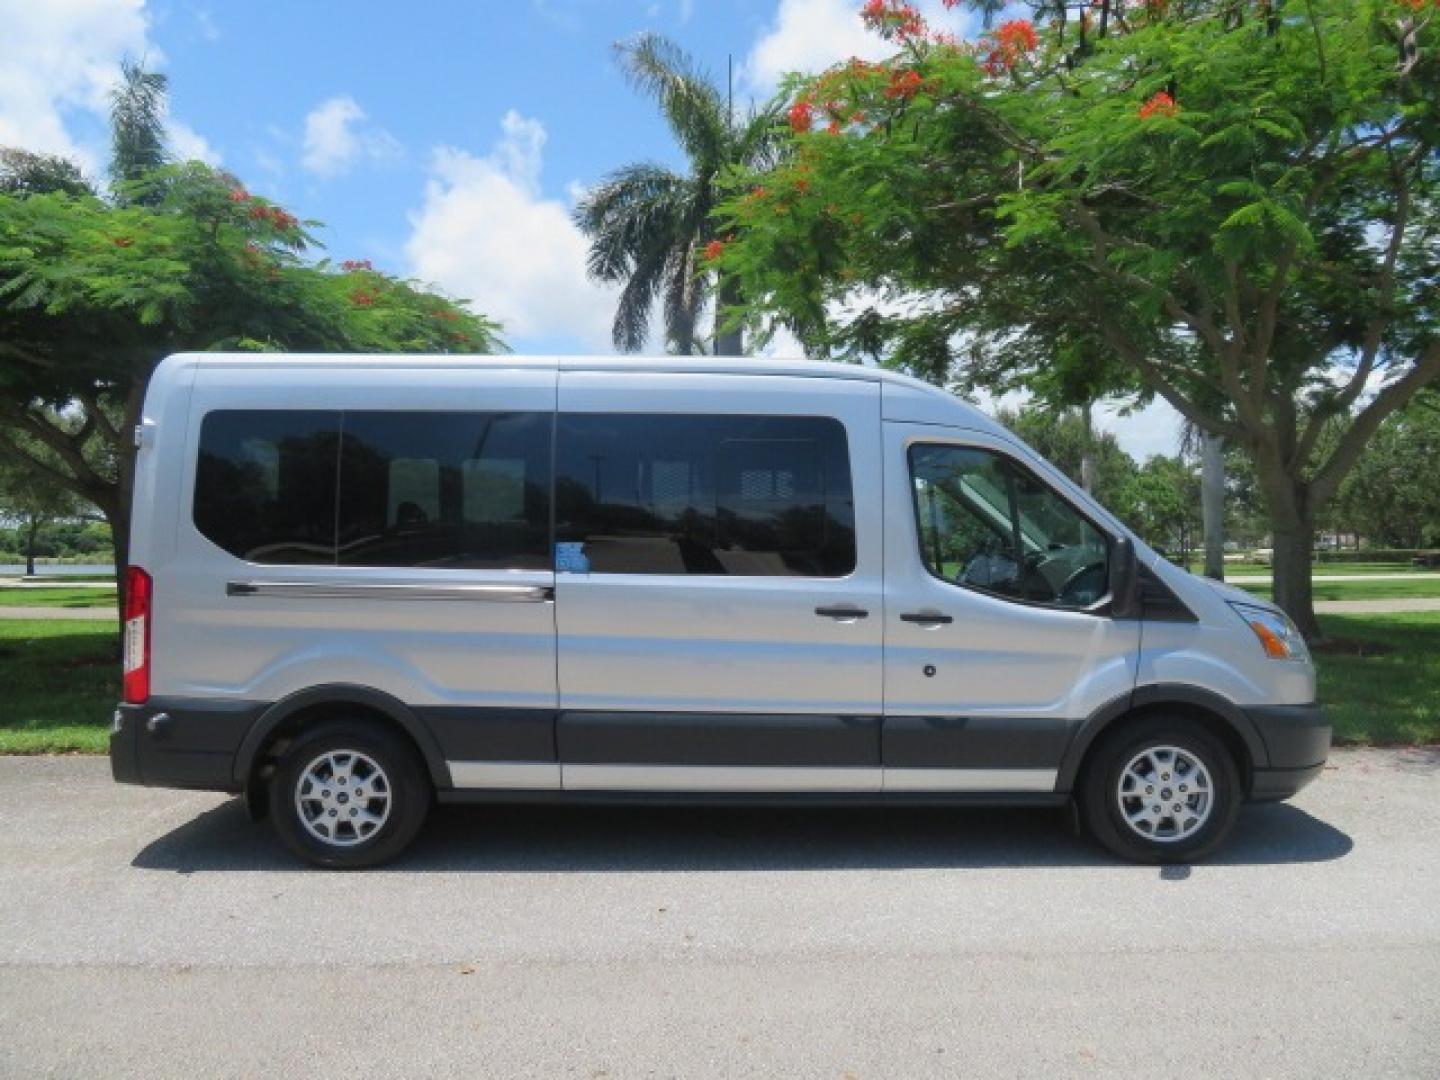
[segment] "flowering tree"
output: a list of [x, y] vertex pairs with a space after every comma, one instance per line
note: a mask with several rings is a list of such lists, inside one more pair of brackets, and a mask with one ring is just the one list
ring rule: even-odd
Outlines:
[[94, 198], [64, 195], [0, 196], [0, 443], [0, 454], [98, 507], [112, 526], [117, 567], [125, 566], [134, 449], [132, 437], [150, 372], [164, 355], [183, 350], [487, 352], [502, 348], [494, 323], [465, 306], [360, 264], [307, 263], [308, 226], [278, 206], [244, 192], [224, 176], [193, 162], [160, 170], [150, 178], [165, 188], [155, 204], [117, 207]]
[[[154, 144], [135, 126], [161, 114], [118, 99], [116, 152], [130, 164], [113, 169], [117, 183], [108, 200], [76, 187], [78, 173], [29, 154], [0, 154], [0, 229], [0, 458], [98, 508], [111, 526], [117, 570], [126, 566], [134, 438], [149, 374], [164, 355], [186, 350], [454, 352], [485, 353], [504, 349], [497, 324], [460, 303], [373, 269], [368, 262], [310, 262], [314, 222], [302, 222], [278, 205], [250, 194], [233, 177], [198, 163], [156, 164]], [[155, 93], [153, 78], [141, 88]], [[149, 154], [147, 168], [134, 164]]]
[[[791, 85], [793, 155], [723, 206], [724, 228], [734, 236], [715, 260], [748, 300], [743, 316], [762, 329], [789, 326], [815, 354], [870, 353], [940, 382], [1028, 387], [1052, 398], [1106, 392], [1160, 395], [1196, 426], [1243, 449], [1254, 462], [1275, 537], [1275, 596], [1310, 638], [1317, 637], [1308, 567], [1315, 521], [1382, 420], [1440, 376], [1439, 238], [1440, 234], [1440, 8], [1434, 0], [1111, 0], [1079, 10], [1046, 3], [1042, 21], [1010, 20], [968, 43], [932, 35], [914, 10], [895, 0], [868, 0], [862, 15], [897, 48], [886, 63], [854, 61]], [[1321, 434], [1336, 417], [1348, 418], [1343, 436], [1324, 446]]]

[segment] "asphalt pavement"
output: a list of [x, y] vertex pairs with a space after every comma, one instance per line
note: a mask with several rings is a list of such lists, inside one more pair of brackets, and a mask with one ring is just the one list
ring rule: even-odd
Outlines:
[[113, 786], [102, 758], [0, 758], [0, 1074], [8, 1076], [472, 1076], [515, 1077], [1440, 1076], [1440, 750], [1337, 752], [1324, 776], [1292, 803], [1247, 808], [1231, 845], [1210, 864], [1162, 869], [1120, 864], [1064, 832], [1052, 811], [442, 807], [410, 855], [387, 869], [351, 874], [316, 872], [293, 863], [233, 798]]

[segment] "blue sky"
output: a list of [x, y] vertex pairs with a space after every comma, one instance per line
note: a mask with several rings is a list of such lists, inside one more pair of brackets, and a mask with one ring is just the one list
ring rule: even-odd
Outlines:
[[[568, 203], [572, 186], [593, 183], [609, 168], [639, 156], [679, 164], [655, 110], [627, 87], [613, 59], [610, 43], [649, 29], [673, 35], [723, 77], [727, 51], [741, 61], [775, 8], [771, 0], [740, 0], [725, 4], [672, 0], [515, 0], [511, 3], [443, 1], [403, 6], [388, 2], [334, 4], [283, 2], [202, 6], [170, 0], [154, 4], [152, 37], [163, 51], [173, 83], [173, 108], [255, 189], [325, 220], [336, 252], [404, 269], [410, 215], [420, 207], [436, 149], [444, 146], [482, 157], [502, 139], [502, 120], [511, 111], [545, 130], [537, 195]], [[346, 126], [358, 142], [353, 159], [306, 158], [305, 121], [312, 111], [332, 101], [354, 102], [355, 109], [331, 109], [352, 117]]]
[[[502, 320], [511, 346], [523, 352], [607, 352], [614, 295], [583, 275], [584, 240], [568, 219], [577, 194], [617, 165], [640, 159], [682, 164], [655, 109], [628, 86], [614, 60], [613, 43], [650, 29], [672, 37], [722, 80], [732, 58], [737, 103], [768, 94], [786, 70], [817, 70], [853, 55], [882, 56], [887, 48], [859, 24], [859, 0], [430, 0], [408, 4], [365, 0], [0, 0], [0, 19], [9, 40], [0, 64], [0, 143], [70, 154], [97, 175], [105, 158], [105, 94], [123, 56], [142, 57], [171, 77], [171, 142], [178, 154], [203, 158], [234, 172], [252, 189], [326, 225], [319, 234], [332, 258], [370, 258], [378, 267], [429, 281]], [[1174, 417], [1153, 409], [1144, 417], [1110, 423], [1133, 453], [1173, 451]], [[931, 21], [965, 36], [975, 25], [935, 0], [919, 4]]]

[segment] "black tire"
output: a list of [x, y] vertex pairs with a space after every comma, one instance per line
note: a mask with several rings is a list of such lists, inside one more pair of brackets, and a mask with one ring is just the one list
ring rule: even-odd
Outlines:
[[[269, 783], [269, 813], [278, 837], [289, 851], [313, 865], [334, 869], [356, 869], [378, 865], [397, 856], [411, 843], [425, 821], [432, 799], [431, 785], [420, 757], [404, 737], [371, 720], [333, 720], [302, 731], [284, 752]], [[359, 754], [370, 760], [383, 773], [381, 787], [388, 790], [388, 810], [381, 825], [362, 837], [354, 823], [327, 824], [314, 799], [305, 803], [323, 829], [334, 830], [334, 842], [320, 838], [306, 822], [296, 798], [302, 775], [318, 759], [329, 754]], [[362, 812], [381, 806], [372, 788], [362, 807], [360, 799], [348, 806], [331, 806], [341, 814], [357, 808]], [[359, 773], [372, 775], [362, 760], [353, 762]], [[342, 797], [337, 786], [335, 799]]]
[[[1089, 831], [1104, 847], [1126, 860], [1143, 863], [1185, 863], [1203, 860], [1223, 844], [1236, 823], [1242, 799], [1240, 775], [1235, 760], [1226, 747], [1200, 724], [1182, 717], [1153, 716], [1124, 725], [1102, 736], [1089, 758], [1077, 794], [1083, 819]], [[1210, 807], [1200, 826], [1194, 827], [1188, 802], [1174, 804], [1187, 806], [1185, 826], [1194, 830], [1183, 836], [1167, 814], [1162, 835], [1147, 837], [1128, 823], [1120, 797], [1122, 777], [1129, 764], [1147, 749], [1176, 748], [1202, 764], [1210, 777]], [[1147, 803], [1138, 792], [1126, 798], [1125, 805], [1137, 812]]]

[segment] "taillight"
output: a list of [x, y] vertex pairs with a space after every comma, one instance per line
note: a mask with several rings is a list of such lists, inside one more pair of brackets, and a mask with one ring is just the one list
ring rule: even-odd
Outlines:
[[129, 566], [126, 572], [126, 591], [123, 638], [123, 701], [133, 704], [144, 704], [149, 697], [151, 661], [150, 649], [151, 639], [150, 629], [152, 609], [153, 588], [151, 576], [139, 566]]

